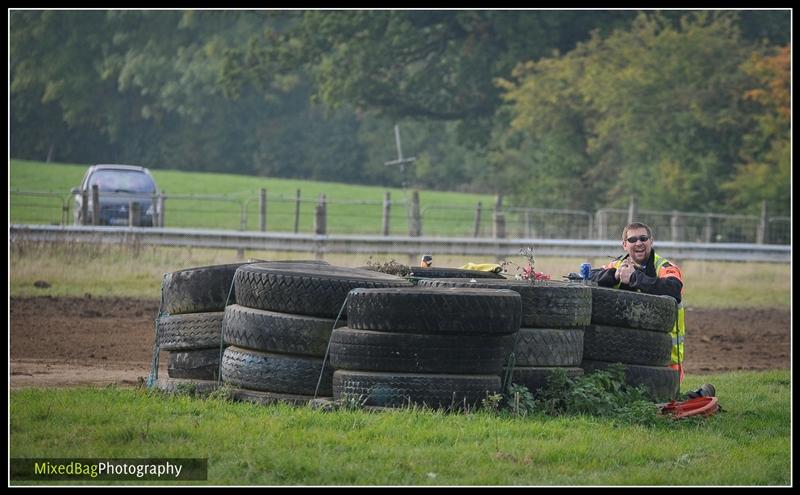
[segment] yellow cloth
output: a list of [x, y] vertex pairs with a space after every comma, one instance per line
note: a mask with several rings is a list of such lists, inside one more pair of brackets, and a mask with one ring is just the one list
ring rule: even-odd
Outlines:
[[486, 263], [480, 264], [472, 263], [468, 263], [460, 267], [460, 269], [472, 270], [483, 271], [489, 272], [498, 273], [502, 272], [502, 267], [497, 264]]

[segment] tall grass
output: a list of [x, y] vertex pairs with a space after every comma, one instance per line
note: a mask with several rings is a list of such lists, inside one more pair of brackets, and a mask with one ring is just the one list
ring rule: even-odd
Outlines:
[[[283, 405], [266, 406], [164, 395], [139, 389], [26, 389], [10, 392], [10, 457], [209, 457], [208, 484], [273, 485], [787, 485], [791, 481], [790, 371], [741, 372], [701, 377], [715, 384], [724, 411], [710, 418], [659, 422], [653, 426], [633, 426], [590, 416], [555, 417], [499, 415], [485, 411], [456, 415], [420, 409], [373, 413], [356, 410], [327, 412]], [[686, 387], [698, 387], [701, 380], [689, 376]]]
[[[162, 274], [188, 268], [250, 260], [309, 259], [310, 253], [285, 252], [244, 251], [240, 258], [235, 250], [222, 250], [152, 246], [136, 244], [86, 244], [78, 243], [56, 244], [19, 240], [11, 244], [10, 273], [11, 295], [16, 296], [50, 295], [55, 296], [111, 296], [159, 298]], [[709, 308], [771, 307], [789, 309], [790, 275], [786, 265], [769, 263], [740, 263], [697, 261], [686, 261], [680, 264], [685, 284], [684, 299], [688, 307]], [[370, 262], [385, 262], [393, 259], [399, 262], [416, 264], [416, 258], [403, 255], [353, 255], [325, 254], [325, 260], [335, 265], [355, 267], [363, 266]], [[550, 275], [553, 280], [561, 280], [563, 275], [576, 271], [584, 259], [572, 258], [544, 257], [535, 259], [535, 269]], [[459, 267], [469, 262], [495, 262], [474, 257], [438, 255], [434, 253], [435, 266]], [[522, 256], [508, 258], [508, 275], [513, 276], [526, 261]], [[51, 287], [41, 289], [33, 284], [38, 281], [46, 281]], [[606, 261], [595, 258], [593, 265], [598, 266]]]

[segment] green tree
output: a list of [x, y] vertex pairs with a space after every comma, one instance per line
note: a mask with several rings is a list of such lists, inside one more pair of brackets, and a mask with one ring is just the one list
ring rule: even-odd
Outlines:
[[[591, 197], [591, 206], [564, 193], [554, 205], [591, 207], [624, 206], [630, 194], [637, 194], [642, 208], [712, 211], [724, 207], [724, 194], [719, 185], [733, 174], [741, 139], [749, 124], [749, 116], [741, 106], [741, 97], [750, 77], [738, 69], [756, 48], [741, 38], [735, 12], [694, 12], [683, 17], [677, 26], [658, 13], [640, 14], [628, 30], [618, 30], [605, 38], [597, 33], [566, 55], [520, 65], [515, 73], [516, 81], [498, 81], [511, 110], [510, 130], [506, 134], [522, 133], [525, 138], [515, 153], [524, 162], [525, 172], [514, 171], [511, 178], [518, 181], [528, 172], [532, 177], [528, 199], [534, 200], [543, 187], [561, 187]], [[500, 164], [512, 151], [501, 151], [493, 159]]]
[[744, 94], [745, 99], [755, 105], [756, 116], [754, 129], [745, 135], [740, 155], [743, 161], [737, 168], [734, 177], [722, 187], [731, 194], [731, 202], [735, 207], [756, 213], [762, 201], [768, 200], [772, 214], [790, 215], [791, 192], [790, 188], [791, 132], [790, 81], [790, 49], [789, 45], [772, 50], [770, 54], [755, 53], [743, 66], [744, 71], [755, 78], [756, 85]]

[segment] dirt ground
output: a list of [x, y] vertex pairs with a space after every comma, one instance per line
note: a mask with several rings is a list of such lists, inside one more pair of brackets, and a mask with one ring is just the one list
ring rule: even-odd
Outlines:
[[[35, 298], [10, 298], [10, 383], [12, 388], [115, 384], [125, 386], [135, 386], [148, 376], [153, 355], [154, 323], [159, 307], [159, 300], [33, 297]], [[686, 313], [686, 355], [685, 368], [687, 374], [704, 374], [735, 370], [789, 369], [790, 365], [790, 312], [786, 310], [755, 309], [712, 310], [688, 309]], [[166, 353], [161, 353], [159, 376], [166, 377]]]

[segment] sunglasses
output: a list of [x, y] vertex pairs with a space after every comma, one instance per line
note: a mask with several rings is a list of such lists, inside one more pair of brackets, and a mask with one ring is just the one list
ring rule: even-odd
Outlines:
[[632, 244], [636, 242], [637, 240], [642, 242], [646, 242], [651, 238], [647, 235], [639, 235], [641, 236], [636, 236], [630, 237], [626, 239], [627, 242]]

